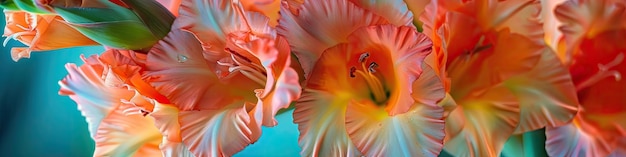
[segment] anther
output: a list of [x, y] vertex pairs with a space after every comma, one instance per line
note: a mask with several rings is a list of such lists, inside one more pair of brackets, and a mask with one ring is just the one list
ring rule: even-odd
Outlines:
[[357, 76], [353, 73], [355, 73], [357, 69], [355, 68], [357, 67], [351, 67], [350, 69], [350, 73], [349, 74], [351, 78], [355, 78]]
[[370, 56], [369, 53], [370, 52], [364, 52], [364, 53], [360, 55], [359, 60], [359, 62], [365, 62], [366, 59]]
[[379, 65], [377, 63], [373, 62], [368, 66], [368, 69], [370, 73], [375, 73], [376, 72], [375, 68], [378, 68]]

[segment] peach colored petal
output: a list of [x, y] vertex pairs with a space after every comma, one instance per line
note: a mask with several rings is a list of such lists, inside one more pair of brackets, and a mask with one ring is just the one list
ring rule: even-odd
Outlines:
[[[278, 110], [283, 108], [287, 108], [292, 101], [298, 98], [301, 92], [301, 88], [298, 81], [298, 74], [290, 66], [291, 57], [288, 43], [281, 37], [275, 39], [247, 34], [243, 34], [235, 35], [234, 33], [229, 35], [229, 41], [226, 48], [230, 51], [234, 51], [239, 55], [245, 56], [250, 54], [251, 61], [261, 65], [263, 69], [261, 79], [265, 79], [260, 82], [264, 87], [258, 87], [264, 89], [254, 89], [256, 96], [259, 99], [256, 103], [260, 106], [254, 111], [258, 111], [255, 114], [257, 120], [261, 120], [260, 124], [267, 126], [272, 126], [276, 125], [276, 121], [274, 117]], [[242, 82], [240, 81], [232, 83], [241, 84]]]
[[149, 54], [146, 63], [147, 71], [144, 76], [152, 86], [165, 96], [182, 111], [186, 111], [200, 109], [218, 109], [233, 102], [235, 98], [222, 89], [229, 89], [220, 83], [215, 73], [215, 69], [212, 69], [202, 55], [203, 51], [200, 43], [194, 36], [189, 33], [174, 29], [172, 32], [156, 45], [153, 48]]
[[179, 142], [175, 142], [169, 141], [164, 137], [163, 141], [160, 145], [159, 148], [162, 152], [162, 156], [165, 157], [195, 157], [183, 143]]
[[195, 156], [231, 156], [245, 148], [249, 144], [254, 142], [258, 139], [249, 138], [253, 133], [248, 126], [251, 120], [245, 108], [234, 108], [219, 110], [180, 111], [179, 115], [179, 120], [181, 128], [181, 135], [184, 143]]
[[551, 127], [546, 127], [546, 150], [549, 156], [605, 156], [609, 155], [612, 150], [609, 142], [601, 138], [597, 138], [597, 130], [588, 130], [592, 128], [587, 128], [587, 130], [584, 130], [577, 124], [575, 119], [575, 122], [555, 128]]
[[269, 26], [275, 27], [278, 23], [278, 20], [280, 16], [279, 13], [280, 8], [282, 1], [283, 0], [241, 0], [242, 5], [244, 6], [246, 10], [254, 11], [264, 13], [262, 14], [270, 18]]
[[73, 47], [78, 46], [97, 45], [97, 43], [86, 37], [76, 30], [68, 25], [60, 16], [37, 14], [19, 11], [5, 11], [6, 23], [3, 36], [7, 37], [5, 44], [10, 39], [15, 39], [29, 46], [29, 51], [42, 51]]
[[413, 89], [418, 89], [412, 93], [413, 97], [416, 101], [411, 107], [408, 112], [399, 114], [392, 116], [373, 116], [375, 112], [381, 112], [372, 104], [349, 103], [346, 113], [346, 128], [349, 135], [355, 145], [365, 156], [437, 156], [443, 148], [444, 131], [443, 108], [435, 104], [444, 97], [445, 91], [439, 79], [433, 70], [428, 66], [424, 66], [424, 71], [420, 76], [413, 84]]
[[[456, 156], [495, 156], [499, 155], [505, 143], [514, 130], [519, 120], [519, 107], [512, 93], [502, 86], [495, 86], [491, 88], [476, 92], [464, 100], [456, 100], [460, 105], [454, 110], [450, 114], [446, 121], [446, 135], [450, 136], [444, 146], [444, 150]], [[460, 128], [460, 131], [455, 130]]]
[[345, 126], [346, 106], [348, 100], [339, 95], [306, 87], [303, 94], [296, 104], [296, 108], [294, 112], [294, 123], [298, 124], [298, 128], [300, 132], [299, 143], [302, 149], [301, 156], [362, 156], [362, 155], [348, 137]]
[[328, 0], [314, 1], [304, 1], [297, 14], [292, 13], [285, 4], [281, 9], [281, 14], [282, 18], [279, 22], [278, 33], [286, 38], [295, 54], [299, 60], [305, 73], [305, 77], [309, 76], [315, 63], [324, 51], [324, 50], [341, 42], [346, 42], [347, 36], [360, 27], [373, 25], [388, 24], [389, 22], [383, 18], [359, 7], [346, 0]]
[[11, 48], [11, 56], [13, 60], [13, 61], [17, 62], [19, 59], [24, 58], [30, 58], [31, 50], [30, 48], [18, 47], [13, 47], [15, 48]]
[[180, 133], [180, 128], [178, 113], [179, 115], [179, 109], [172, 105], [167, 104], [163, 104], [157, 103], [153, 111], [149, 114], [154, 120], [155, 125], [163, 136], [164, 143], [167, 139], [168, 142], [176, 142], [180, 143], [182, 140]]
[[74, 64], [66, 64], [69, 75], [59, 82], [60, 88], [59, 94], [63, 95], [67, 95], [78, 104], [78, 107], [82, 114], [87, 120], [92, 138], [94, 138], [102, 120], [120, 104], [122, 99], [130, 99], [134, 93], [125, 88], [121, 88], [109, 87], [105, 85], [105, 82], [102, 78], [105, 68], [97, 59], [95, 55], [88, 58], [83, 58], [85, 65], [78, 67]]
[[94, 138], [96, 145], [94, 156], [157, 156], [162, 155], [158, 145], [161, 141], [162, 136], [161, 135], [156, 127], [154, 127], [154, 122], [151, 118], [136, 114], [137, 115], [125, 115], [122, 111], [129, 106], [120, 105], [104, 118], [100, 124]]
[[409, 26], [414, 27], [413, 23], [412, 25], [413, 14], [408, 8], [406, 3], [402, 0], [349, 0], [356, 5], [360, 7], [370, 11], [388, 20], [392, 24], [398, 26]]
[[571, 121], [578, 111], [578, 99], [575, 94], [576, 89], [573, 84], [567, 69], [559, 62], [555, 52], [553, 52], [546, 46], [541, 54], [541, 59], [533, 69], [522, 75], [516, 76], [506, 81], [507, 86], [520, 98], [521, 118], [515, 133], [518, 134], [542, 128], [547, 126], [554, 127], [563, 125]]
[[541, 21], [543, 22], [543, 26], [545, 34], [545, 40], [548, 45], [556, 51], [557, 51], [558, 41], [561, 37], [562, 33], [557, 28], [563, 24], [557, 20], [556, 17], [555, 12], [555, 8], [560, 4], [566, 1], [567, 0], [553, 0], [547, 1], [543, 0], [545, 1], [541, 1], [542, 6], [541, 13], [542, 14]]
[[244, 11], [241, 3], [235, 3], [230, 0], [211, 0], [207, 1], [201, 0], [191, 0], [182, 2], [180, 16], [176, 19], [174, 28], [180, 28], [192, 32], [203, 44], [209, 51], [213, 55], [218, 55], [217, 59], [214, 58], [209, 60], [216, 60], [224, 57], [224, 50], [228, 34], [236, 32], [251, 32], [255, 34], [270, 34], [269, 18], [260, 13]]

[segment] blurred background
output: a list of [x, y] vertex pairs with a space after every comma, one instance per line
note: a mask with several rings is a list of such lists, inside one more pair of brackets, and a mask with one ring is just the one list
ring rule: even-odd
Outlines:
[[[58, 95], [59, 86], [57, 82], [66, 76], [67, 72], [64, 66], [67, 63], [83, 64], [80, 58], [81, 53], [86, 56], [98, 54], [105, 50], [101, 47], [84, 47], [32, 53], [30, 59], [22, 59], [15, 63], [11, 58], [10, 51], [12, 47], [24, 47], [19, 41], [11, 40], [5, 46], [0, 48], [0, 156], [15, 157], [33, 157], [37, 156], [54, 157], [73, 157], [92, 156], [94, 149], [94, 141], [90, 138], [86, 121], [77, 108], [76, 103], [66, 96]], [[290, 111], [278, 116], [279, 126], [271, 128], [263, 128], [263, 134], [257, 143], [251, 145], [235, 156], [298, 156], [300, 149], [297, 143], [298, 131], [291, 117], [292, 111]], [[4, 31], [5, 20], [3, 12], [0, 27]], [[6, 37], [1, 37], [0, 41], [4, 41]]]

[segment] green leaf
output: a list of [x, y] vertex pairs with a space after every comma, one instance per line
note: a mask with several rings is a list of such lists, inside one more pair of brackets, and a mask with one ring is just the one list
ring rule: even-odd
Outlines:
[[153, 35], [147, 27], [143, 23], [136, 21], [115, 21], [111, 22], [89, 23], [82, 24], [78, 24], [70, 23], [70, 26], [72, 26], [78, 30], [86, 36], [99, 43], [108, 46], [116, 48], [133, 50], [137, 50], [145, 48], [150, 47], [156, 43], [159, 39]]

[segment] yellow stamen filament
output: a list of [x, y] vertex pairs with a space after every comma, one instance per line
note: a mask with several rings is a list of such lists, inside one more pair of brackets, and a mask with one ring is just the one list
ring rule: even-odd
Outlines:
[[581, 83], [576, 86], [577, 91], [579, 91], [592, 85], [607, 77], [614, 77], [616, 81], [622, 80], [621, 79], [621, 74], [619, 71], [613, 70], [609, 70], [609, 69], [618, 65], [624, 60], [624, 54], [620, 53], [614, 60], [605, 65], [599, 64], [598, 63], [598, 67], [599, 71], [595, 74]]
[[374, 101], [378, 103], [381, 103], [387, 99], [387, 97], [382, 83], [378, 77], [373, 74], [377, 71], [373, 68], [377, 68], [377, 64], [374, 62], [370, 63], [369, 68], [366, 68], [367, 60], [369, 56], [370, 55], [366, 52], [359, 58], [359, 62], [361, 62], [361, 69], [357, 70], [354, 66], [350, 71], [350, 76], [352, 77], [356, 77], [355, 73], [357, 74], [364, 79], [367, 83], [374, 96]]

